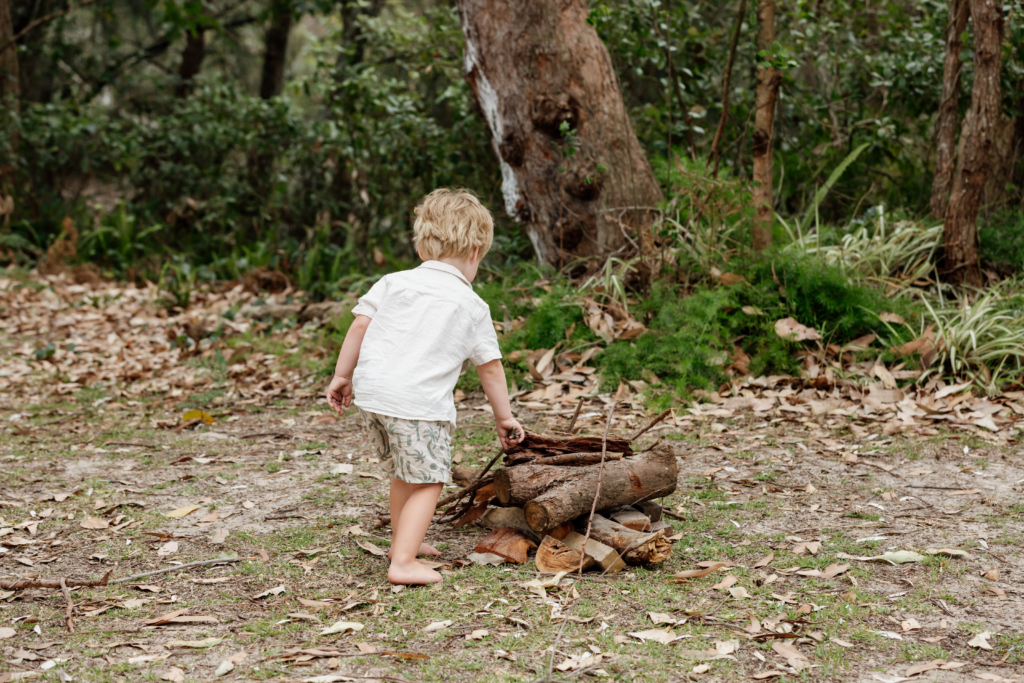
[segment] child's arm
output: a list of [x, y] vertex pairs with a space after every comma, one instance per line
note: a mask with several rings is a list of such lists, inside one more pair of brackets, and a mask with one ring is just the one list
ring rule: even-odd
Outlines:
[[363, 339], [372, 318], [357, 314], [347, 333], [340, 351], [333, 378], [327, 392], [327, 400], [331, 408], [341, 415], [347, 407], [351, 405], [353, 400], [352, 375], [358, 360]]
[[500, 441], [503, 448], [507, 449], [526, 438], [522, 425], [512, 416], [505, 374], [500, 359], [495, 359], [476, 367], [484, 391], [492, 408]]

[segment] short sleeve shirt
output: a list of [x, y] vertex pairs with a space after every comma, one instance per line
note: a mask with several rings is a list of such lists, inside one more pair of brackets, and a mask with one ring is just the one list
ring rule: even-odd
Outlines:
[[454, 430], [456, 418], [453, 392], [465, 359], [477, 366], [502, 357], [487, 304], [474, 292], [470, 283], [456, 267], [437, 261], [427, 261], [417, 268], [384, 276], [361, 298], [352, 312], [372, 319], [366, 331], [353, 377], [354, 403], [364, 410], [398, 418], [448, 422]]

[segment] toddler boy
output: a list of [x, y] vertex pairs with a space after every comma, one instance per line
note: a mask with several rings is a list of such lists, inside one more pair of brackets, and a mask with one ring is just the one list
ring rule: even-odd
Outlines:
[[327, 396], [329, 405], [340, 414], [354, 402], [368, 423], [376, 452], [391, 475], [390, 500], [392, 540], [388, 578], [392, 584], [422, 584], [442, 581], [440, 574], [416, 561], [417, 554], [439, 555], [437, 550], [423, 542], [444, 483], [450, 480], [451, 456], [450, 436], [457, 416], [452, 393], [466, 358], [477, 367], [481, 383], [492, 408], [501, 445], [507, 448], [525, 438], [521, 424], [512, 416], [500, 351], [487, 304], [473, 290], [471, 284], [493, 240], [493, 218], [474, 195], [462, 190], [437, 189], [428, 195], [416, 209], [413, 244], [424, 263], [415, 269], [389, 274], [380, 279], [352, 310], [355, 318], [344, 340]]

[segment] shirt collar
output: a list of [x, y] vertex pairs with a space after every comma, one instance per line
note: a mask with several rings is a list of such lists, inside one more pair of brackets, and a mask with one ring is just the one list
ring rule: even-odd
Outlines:
[[462, 272], [455, 267], [449, 264], [435, 260], [429, 260], [421, 264], [419, 268], [431, 269], [451, 274], [456, 276], [468, 286], [472, 288], [471, 284]]

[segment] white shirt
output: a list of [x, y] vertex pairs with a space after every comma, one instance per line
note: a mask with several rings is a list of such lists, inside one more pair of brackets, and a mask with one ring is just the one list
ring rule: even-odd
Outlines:
[[454, 431], [456, 418], [453, 391], [466, 358], [478, 366], [501, 357], [496, 333], [491, 320], [489, 307], [473, 290], [471, 284], [456, 267], [437, 261], [427, 261], [415, 269], [393, 273], [382, 277], [359, 302], [351, 313], [372, 318], [366, 331], [353, 377], [354, 403], [364, 410], [404, 419], [448, 422]]

